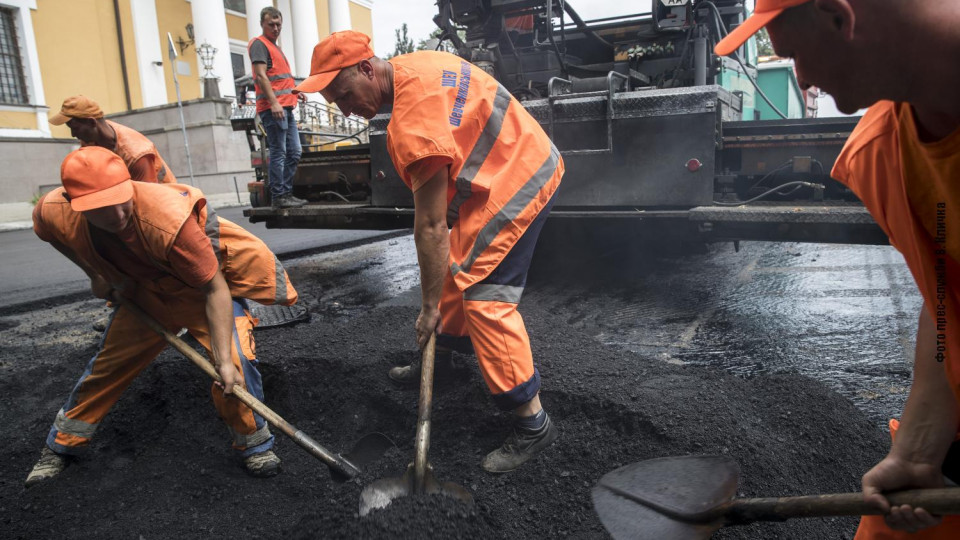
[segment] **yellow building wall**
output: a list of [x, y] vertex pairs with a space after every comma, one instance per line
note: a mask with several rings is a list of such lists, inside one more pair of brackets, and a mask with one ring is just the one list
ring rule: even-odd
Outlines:
[[168, 100], [172, 103], [176, 103], [176, 90], [171, 69], [175, 69], [167, 55], [167, 33], [170, 33], [175, 43], [175, 47], [179, 56], [176, 61], [180, 61], [188, 63], [190, 67], [190, 75], [183, 75], [178, 73], [182, 100], [199, 99], [201, 94], [196, 50], [192, 44], [181, 53], [176, 41], [179, 37], [186, 41], [188, 38], [185, 28], [187, 24], [192, 22], [191, 4], [183, 0], [156, 0], [156, 7], [161, 46], [164, 56], [164, 75], [166, 83]]
[[228, 31], [228, 37], [232, 39], [240, 40], [245, 42], [248, 41], [247, 32], [247, 22], [245, 17], [241, 17], [230, 13], [226, 13], [226, 19]]
[[365, 34], [371, 37], [371, 47], [375, 48], [373, 40], [372, 14], [370, 9], [360, 5], [350, 2], [349, 4], [352, 29]]
[[[112, 0], [37, 0], [37, 10], [31, 10], [40, 69], [43, 75], [44, 99], [52, 111], [57, 111], [65, 98], [77, 94], [83, 94], [97, 101], [106, 114], [127, 110], [113, 4]], [[132, 33], [129, 0], [120, 0], [121, 23], [124, 33], [132, 106], [140, 106], [140, 91]], [[50, 126], [53, 137], [70, 137], [68, 128], [61, 126]]]
[[329, 5], [328, 0], [315, 0], [315, 6], [317, 14], [318, 28], [318, 35], [321, 40], [330, 34], [329, 15]]
[[0, 111], [0, 127], [12, 129], [27, 129], [32, 130], [37, 129], [37, 116], [35, 112], [7, 111]]

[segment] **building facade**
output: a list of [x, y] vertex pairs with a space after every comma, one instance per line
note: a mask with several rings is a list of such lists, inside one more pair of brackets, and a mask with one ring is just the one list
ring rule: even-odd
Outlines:
[[[236, 79], [252, 73], [246, 50], [248, 40], [260, 34], [259, 11], [270, 4], [283, 12], [284, 24], [280, 41], [296, 77], [308, 77], [313, 46], [331, 32], [350, 28], [372, 35], [372, 0], [0, 0], [0, 137], [70, 138], [69, 128], [47, 124], [50, 109], [57, 110], [65, 97], [81, 93], [96, 100], [107, 114], [164, 105], [177, 101], [173, 73], [174, 69], [180, 84], [183, 101], [201, 98], [204, 70], [196, 49], [206, 42], [216, 49], [212, 72], [217, 78], [221, 97], [237, 96]], [[171, 61], [167, 54], [170, 41], [179, 57]]]

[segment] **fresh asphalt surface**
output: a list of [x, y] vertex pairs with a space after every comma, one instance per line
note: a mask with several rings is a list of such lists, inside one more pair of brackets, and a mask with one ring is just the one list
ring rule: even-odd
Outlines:
[[[88, 289], [89, 281], [80, 269], [49, 245], [38, 239], [30, 229], [14, 231], [0, 232], [0, 250], [4, 262], [0, 267], [0, 309], [33, 301], [80, 293]], [[279, 256], [294, 252], [298, 253], [324, 249], [382, 236], [388, 232], [379, 231], [268, 229], [262, 223], [252, 224], [242, 215], [243, 207], [217, 209], [217, 214], [241, 225], [260, 238]]]

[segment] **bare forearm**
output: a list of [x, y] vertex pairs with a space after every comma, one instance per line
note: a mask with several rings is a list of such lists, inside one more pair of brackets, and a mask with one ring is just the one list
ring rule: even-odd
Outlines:
[[[890, 453], [907, 461], [941, 464], [948, 449], [955, 437], [958, 423], [957, 404], [946, 375], [943, 363], [938, 361], [936, 356], [937, 336], [936, 326], [925, 306], [919, 319], [914, 367], [914, 380], [902, 415], [900, 428]], [[960, 351], [951, 351], [957, 355]]]
[[445, 223], [430, 223], [418, 222], [415, 226], [414, 234], [421, 274], [422, 304], [423, 309], [437, 309], [440, 301], [443, 281], [448, 268], [449, 250], [449, 234]]
[[49, 243], [58, 251], [65, 256], [85, 272], [86, 275], [91, 279], [101, 278], [100, 274], [76, 256], [76, 255], [73, 251], [57, 241], [53, 241]]
[[262, 93], [266, 98], [268, 102], [272, 106], [278, 104], [278, 101], [270, 83], [269, 78], [264, 74], [257, 74], [256, 79]]
[[231, 343], [233, 328], [232, 300], [229, 289], [222, 274], [218, 271], [216, 275], [207, 286], [205, 290], [206, 296], [205, 310], [211, 336], [211, 347], [214, 364], [218, 366], [223, 362], [232, 362], [231, 355]]

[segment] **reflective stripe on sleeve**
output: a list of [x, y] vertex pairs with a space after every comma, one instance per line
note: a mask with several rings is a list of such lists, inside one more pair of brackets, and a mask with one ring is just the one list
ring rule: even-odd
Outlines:
[[493, 284], [481, 284], [470, 286], [464, 293], [464, 299], [470, 301], [493, 301], [516, 304], [520, 301], [524, 288], [516, 286]]
[[265, 424], [250, 435], [245, 435], [237, 433], [231, 429], [231, 430], [235, 447], [247, 448], [259, 445], [267, 441], [271, 436], [268, 424], [264, 423]]
[[213, 208], [208, 205], [206, 207], [207, 214], [204, 229], [206, 234], [209, 239], [218, 263], [218, 264], [222, 263], [220, 236], [220, 223]]
[[479, 137], [464, 164], [456, 181], [456, 192], [448, 206], [447, 215], [448, 224], [452, 224], [458, 218], [460, 206], [471, 196], [471, 184], [499, 136], [505, 116], [511, 100], [511, 95], [502, 84], [498, 86], [491, 113]]
[[499, 233], [519, 215], [521, 211], [527, 207], [553, 175], [556, 170], [559, 159], [559, 151], [551, 143], [551, 151], [549, 157], [534, 174], [481, 230], [478, 235], [471, 251], [465, 260], [458, 266], [455, 262], [451, 267], [451, 272], [453, 276], [462, 271], [469, 272], [472, 266], [484, 251], [488, 248]]
[[80, 420], [67, 418], [62, 408], [57, 415], [54, 424], [54, 428], [61, 433], [84, 438], [92, 438], [98, 426], [97, 424], [91, 424]]
[[279, 259], [274, 254], [275, 264], [275, 281], [276, 285], [275, 290], [275, 301], [277, 304], [281, 304], [287, 300], [287, 284], [285, 271]]

